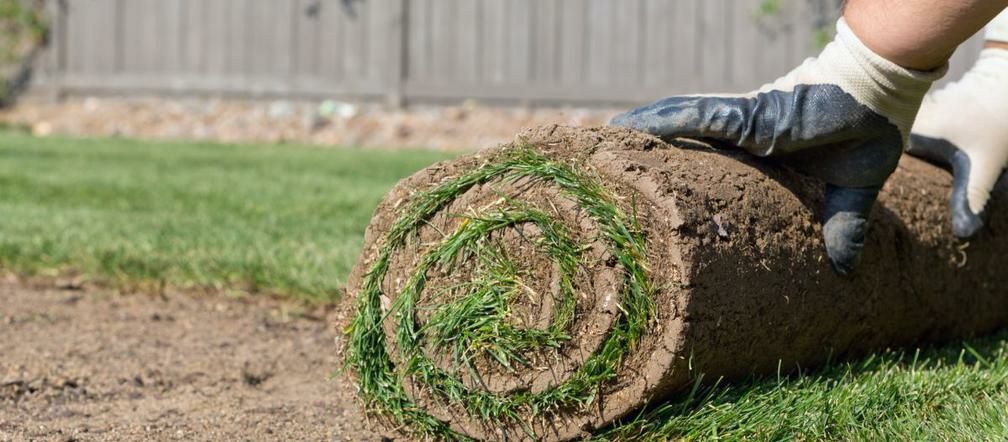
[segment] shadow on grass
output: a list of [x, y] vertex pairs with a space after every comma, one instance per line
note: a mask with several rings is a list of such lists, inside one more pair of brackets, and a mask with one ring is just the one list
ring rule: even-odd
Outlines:
[[1008, 335], [1007, 331], [993, 336], [915, 350], [886, 351], [856, 361], [834, 362], [811, 372], [773, 378], [756, 378], [733, 384], [698, 380], [690, 391], [621, 421], [596, 437], [603, 440], [668, 440], [672, 439], [773, 440], [848, 440], [863, 437], [922, 437], [940, 441], [950, 433], [970, 430], [988, 441], [1008, 433], [1008, 419], [1004, 416], [1008, 406]]

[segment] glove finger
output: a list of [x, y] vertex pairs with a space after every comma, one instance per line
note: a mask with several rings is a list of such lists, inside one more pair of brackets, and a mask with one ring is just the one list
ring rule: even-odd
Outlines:
[[755, 101], [750, 99], [700, 96], [680, 96], [666, 98], [652, 104], [634, 109], [613, 118], [609, 124], [626, 127], [664, 138], [687, 137], [713, 139], [738, 145], [745, 132], [750, 132], [755, 108]]
[[[970, 208], [971, 192], [974, 199], [982, 200], [981, 207], [985, 205], [989, 195], [989, 191], [997, 182], [997, 176], [991, 177], [981, 174], [975, 174], [969, 156], [955, 145], [946, 139], [928, 137], [914, 134], [911, 138], [911, 145], [907, 152], [953, 171], [953, 186], [950, 203], [951, 208], [953, 233], [957, 238], [968, 239], [974, 237], [982, 228], [984, 224], [982, 210], [977, 214]], [[977, 193], [984, 193], [978, 197]]]
[[823, 227], [824, 240], [828, 257], [833, 269], [842, 276], [850, 275], [856, 268], [859, 262], [864, 246], [870, 213], [878, 197], [880, 187], [863, 187], [859, 188], [843, 187], [827, 184], [825, 194], [825, 213]]
[[635, 129], [665, 138], [688, 137], [711, 139], [739, 147], [759, 156], [794, 153], [813, 147], [851, 143], [871, 138], [894, 138], [902, 153], [902, 136], [898, 128], [887, 119], [859, 102], [837, 85], [796, 85], [790, 90], [772, 90], [744, 96], [683, 96], [667, 98], [652, 104], [629, 111], [614, 118], [611, 124]]

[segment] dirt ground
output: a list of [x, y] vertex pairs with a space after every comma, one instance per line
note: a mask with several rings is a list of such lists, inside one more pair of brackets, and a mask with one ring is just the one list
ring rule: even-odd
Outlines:
[[420, 148], [455, 151], [468, 151], [512, 141], [522, 129], [551, 124], [589, 126], [605, 124], [618, 110], [567, 108], [512, 108], [487, 106], [473, 101], [455, 106], [413, 106], [403, 109], [389, 109], [380, 105], [333, 101], [248, 100], [204, 98], [106, 97], [80, 97], [54, 101], [39, 97], [24, 97], [13, 107], [0, 110], [0, 124], [23, 126], [40, 136], [54, 134], [103, 137], [116, 136], [144, 139], [206, 140], [224, 142], [282, 143], [289, 142], [336, 146], [353, 146], [387, 148]]
[[340, 365], [334, 350], [339, 332], [333, 328], [332, 311], [310, 311], [297, 305], [262, 299], [233, 299], [223, 295], [162, 294], [118, 294], [108, 290], [31, 288], [20, 282], [0, 281], [0, 441], [219, 440], [381, 440], [367, 430], [353, 399], [353, 388], [333, 375]]

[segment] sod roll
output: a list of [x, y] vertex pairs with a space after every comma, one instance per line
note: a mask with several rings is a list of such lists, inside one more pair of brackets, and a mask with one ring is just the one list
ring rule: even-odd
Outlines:
[[528, 131], [511, 144], [431, 167], [399, 183], [380, 205], [367, 231], [363, 253], [347, 287], [353, 303], [345, 355], [348, 367], [375, 422], [415, 437], [505, 440], [566, 440], [588, 435], [691, 384], [701, 374], [709, 380], [809, 368], [826, 360], [887, 347], [989, 332], [1008, 323], [1008, 276], [1001, 258], [1008, 249], [1008, 215], [1002, 185], [991, 204], [990, 228], [973, 244], [952, 239], [947, 201], [950, 179], [945, 171], [907, 157], [881, 195], [858, 274], [848, 280], [834, 275], [826, 261], [819, 228], [822, 183], [765, 162], [684, 140], [674, 147], [652, 137], [616, 128], [579, 129], [554, 126]]

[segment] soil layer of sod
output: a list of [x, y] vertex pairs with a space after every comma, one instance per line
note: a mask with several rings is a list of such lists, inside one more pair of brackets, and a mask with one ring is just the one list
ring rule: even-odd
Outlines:
[[[511, 144], [430, 167], [397, 185], [380, 205], [366, 235], [365, 250], [348, 283], [354, 310], [344, 354], [365, 405], [386, 427], [415, 436], [451, 439], [566, 440], [589, 434], [688, 385], [700, 375], [710, 379], [787, 371], [823, 363], [827, 358], [931, 339], [947, 339], [993, 330], [1008, 320], [1008, 295], [995, 251], [1008, 248], [1008, 216], [994, 216], [982, 241], [973, 246], [952, 239], [946, 205], [948, 174], [915, 160], [904, 160], [876, 208], [860, 272], [852, 278], [838, 278], [826, 264], [819, 227], [822, 182], [745, 157], [683, 140], [675, 147], [649, 136], [615, 128], [579, 129], [551, 126], [528, 131]], [[991, 212], [998, 215], [1002, 200], [996, 197]]]

